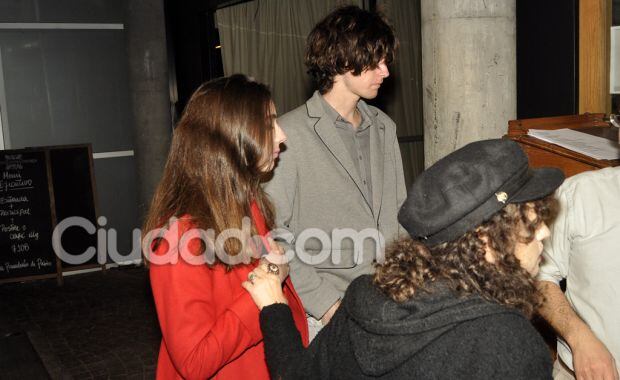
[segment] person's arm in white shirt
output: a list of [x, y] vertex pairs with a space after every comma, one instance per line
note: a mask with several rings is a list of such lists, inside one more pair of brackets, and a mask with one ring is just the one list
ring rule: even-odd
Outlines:
[[545, 300], [539, 312], [569, 345], [573, 355], [573, 364], [577, 380], [584, 379], [600, 379], [619, 380], [620, 378], [613, 356], [606, 347], [594, 334], [588, 326], [575, 312], [569, 303], [561, 289], [557, 284], [547, 281], [538, 281], [538, 288]]
[[542, 315], [570, 347], [573, 357], [573, 366], [577, 380], [586, 379], [599, 379], [620, 380], [619, 374], [613, 357], [607, 348], [595, 335], [586, 323], [579, 317], [566, 298], [559, 285], [560, 280], [567, 277], [571, 247], [572, 237], [577, 227], [572, 219], [572, 193], [561, 188], [556, 194], [560, 204], [560, 211], [555, 221], [551, 227], [551, 235], [544, 243], [544, 263], [541, 267], [538, 277], [537, 286], [545, 300], [538, 312]]

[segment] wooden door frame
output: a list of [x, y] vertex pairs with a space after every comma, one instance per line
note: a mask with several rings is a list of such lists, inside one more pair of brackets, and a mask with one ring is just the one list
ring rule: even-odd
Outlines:
[[609, 113], [611, 109], [610, 80], [610, 31], [612, 15], [612, 0], [579, 0], [579, 113], [592, 112]]

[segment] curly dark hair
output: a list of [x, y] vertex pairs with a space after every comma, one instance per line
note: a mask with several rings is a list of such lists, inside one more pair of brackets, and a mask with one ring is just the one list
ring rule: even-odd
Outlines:
[[[521, 265], [515, 254], [516, 242], [529, 243], [535, 238], [535, 232], [542, 223], [551, 223], [556, 214], [557, 201], [552, 195], [543, 199], [532, 202], [516, 204], [509, 204], [475, 229], [450, 242], [428, 247], [418, 240], [407, 238], [396, 241], [387, 248], [385, 261], [377, 266], [374, 278], [375, 285], [396, 302], [403, 302], [413, 297], [417, 291], [427, 291], [433, 281], [445, 281], [458, 296], [478, 295], [487, 300], [520, 310], [527, 316], [531, 317], [541, 301], [532, 277]], [[485, 259], [486, 243], [494, 254], [495, 262], [491, 263]], [[532, 220], [527, 216], [531, 211], [535, 212], [536, 218]]]
[[393, 61], [397, 45], [397, 41], [392, 28], [381, 14], [363, 10], [356, 6], [346, 6], [334, 10], [314, 27], [307, 39], [305, 61], [309, 73], [317, 83], [319, 92], [323, 94], [327, 92], [332, 88], [334, 81], [334, 76], [351, 71], [355, 75], [360, 75], [364, 70], [376, 68], [383, 59], [388, 64]]

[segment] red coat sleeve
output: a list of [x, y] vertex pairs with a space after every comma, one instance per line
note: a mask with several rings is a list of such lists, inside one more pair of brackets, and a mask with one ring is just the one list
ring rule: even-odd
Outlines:
[[[224, 276], [205, 265], [190, 265], [180, 258], [176, 264], [160, 265], [151, 265], [150, 269], [151, 283], [164, 343], [176, 369], [186, 379], [198, 378], [202, 379], [211, 377], [223, 366], [236, 358], [249, 348], [262, 340], [259, 322], [259, 311], [248, 293], [244, 291], [226, 307], [215, 304], [222, 299], [230, 301], [225, 295], [229, 282], [218, 283], [216, 276]], [[220, 314], [216, 315], [218, 309]]]

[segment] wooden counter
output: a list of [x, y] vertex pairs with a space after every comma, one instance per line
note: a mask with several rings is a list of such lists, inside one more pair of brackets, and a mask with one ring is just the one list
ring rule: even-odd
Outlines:
[[507, 137], [519, 143], [527, 153], [531, 167], [556, 167], [561, 169], [567, 177], [577, 174], [584, 171], [614, 166], [620, 166], [620, 160], [599, 160], [541, 140], [527, 135], [529, 129], [539, 129], [550, 130], [567, 128], [612, 140], [618, 143], [618, 128], [613, 127], [606, 121], [606, 114], [595, 114], [585, 113], [587, 114], [553, 117], [513, 120], [509, 121]]

